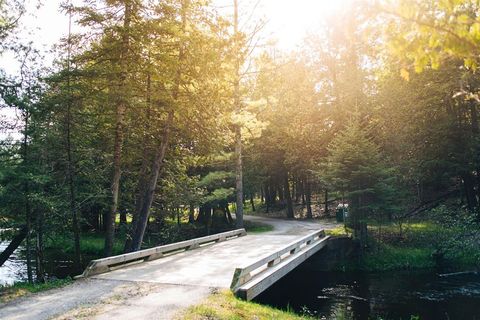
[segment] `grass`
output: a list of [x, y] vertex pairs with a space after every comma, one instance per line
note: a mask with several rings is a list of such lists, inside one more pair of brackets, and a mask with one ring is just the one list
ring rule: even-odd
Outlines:
[[[80, 245], [82, 254], [89, 255], [96, 257], [99, 257], [103, 255], [104, 245], [104, 233], [82, 233], [81, 238]], [[74, 254], [74, 245], [73, 241], [69, 238], [61, 237], [56, 237], [46, 242], [45, 246], [46, 250], [58, 250], [70, 254]], [[116, 238], [113, 248], [113, 254], [121, 254], [123, 251], [124, 242], [124, 238]]]
[[261, 233], [268, 232], [274, 230], [274, 227], [268, 224], [260, 223], [258, 222], [244, 221], [244, 225], [245, 229], [248, 233]]
[[382, 244], [377, 252], [368, 252], [363, 258], [361, 264], [361, 268], [370, 271], [384, 271], [393, 270], [416, 269], [422, 269], [433, 268], [435, 265], [432, 255], [434, 250], [427, 247], [420, 248], [408, 247], [398, 247], [386, 244]]
[[403, 224], [401, 234], [399, 226], [392, 223], [377, 224], [369, 227], [369, 247], [362, 259], [357, 267], [364, 270], [371, 271], [380, 271], [414, 269], [429, 269], [439, 267], [438, 262], [434, 257], [438, 252], [442, 252], [442, 266], [451, 269], [468, 269], [478, 266], [478, 252], [471, 247], [465, 246], [457, 246], [455, 250], [448, 250], [448, 244], [451, 243], [457, 232], [462, 232], [453, 228], [446, 228], [441, 225], [430, 221], [426, 220], [424, 221], [415, 221]]
[[343, 226], [338, 226], [338, 227], [331, 229], [325, 230], [325, 234], [327, 235], [334, 236], [345, 236], [351, 234], [351, 232], [347, 232], [349, 231]]
[[189, 308], [177, 317], [177, 319], [186, 320], [234, 320], [249, 319], [268, 320], [272, 319], [279, 320], [289, 320], [312, 319], [308, 317], [295, 314], [293, 312], [280, 310], [267, 306], [262, 305], [251, 302], [247, 302], [236, 298], [230, 291], [221, 292], [213, 294], [202, 303], [198, 305]]
[[0, 286], [0, 303], [5, 303], [30, 293], [34, 293], [48, 290], [65, 286], [69, 284], [73, 281], [70, 277], [65, 279], [59, 279], [51, 280], [47, 282], [43, 283], [35, 283], [31, 284], [27, 282], [18, 282], [12, 285]]

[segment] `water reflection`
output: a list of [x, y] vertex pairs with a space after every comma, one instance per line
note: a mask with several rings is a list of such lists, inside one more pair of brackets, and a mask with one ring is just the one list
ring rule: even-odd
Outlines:
[[[25, 280], [27, 271], [26, 265], [26, 261], [21, 258], [22, 254], [21, 252], [22, 248], [18, 248], [10, 257], [0, 268], [0, 285], [9, 285], [15, 282]], [[6, 248], [10, 242], [0, 242], [0, 252], [3, 252]]]
[[[56, 250], [45, 250], [44, 269], [46, 278], [57, 278], [62, 279], [71, 276], [77, 275], [82, 271], [74, 269], [73, 257], [69, 254]], [[21, 245], [0, 268], [0, 285], [9, 285], [15, 282], [23, 281], [27, 281], [27, 271], [25, 255], [25, 249]], [[90, 255], [83, 255], [84, 261], [83, 267], [91, 260], [97, 258]], [[0, 252], [6, 248], [9, 243], [7, 242], [0, 242]], [[35, 279], [35, 261], [32, 261], [32, 270], [33, 276]]]
[[291, 308], [297, 312], [325, 319], [409, 319], [413, 316], [418, 316], [422, 319], [430, 320], [453, 319], [480, 319], [480, 275], [461, 275], [441, 278], [432, 272], [397, 272], [375, 273], [358, 273], [314, 272], [306, 270], [298, 269], [287, 276], [257, 298], [257, 302], [268, 304], [282, 309]]

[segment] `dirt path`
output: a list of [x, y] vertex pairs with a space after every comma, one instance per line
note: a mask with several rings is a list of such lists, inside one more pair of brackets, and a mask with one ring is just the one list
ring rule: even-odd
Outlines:
[[329, 222], [286, 220], [248, 216], [248, 220], [272, 225], [275, 229], [265, 233], [247, 236], [148, 262], [102, 274], [92, 278], [80, 280], [66, 287], [30, 295], [0, 306], [0, 319], [112, 319], [171, 319], [173, 314], [186, 307], [196, 304], [208, 296], [215, 288], [228, 288], [235, 268], [265, 255], [314, 230], [334, 228], [336, 224]]

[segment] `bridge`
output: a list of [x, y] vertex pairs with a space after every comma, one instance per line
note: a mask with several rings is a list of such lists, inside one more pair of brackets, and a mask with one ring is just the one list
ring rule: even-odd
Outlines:
[[0, 319], [48, 319], [61, 315], [78, 312], [82, 306], [93, 306], [94, 311], [88, 310], [90, 319], [108, 319], [112, 318], [133, 319], [145, 318], [171, 319], [176, 311], [199, 302], [211, 293], [211, 289], [231, 289], [239, 298], [251, 300], [325, 246], [328, 239], [323, 230], [338, 226], [333, 223], [272, 219], [256, 217], [250, 217], [247, 219], [275, 226], [273, 231], [259, 234], [247, 234], [241, 229], [103, 259], [93, 260], [75, 283], [66, 287], [45, 292], [0, 308]]
[[[247, 235], [244, 229], [236, 230], [204, 237], [92, 261], [80, 277], [125, 281], [136, 281], [220, 288], [230, 288], [238, 297], [248, 300], [253, 299], [326, 245], [329, 238], [319, 224], [308, 222], [294, 224], [298, 229], [279, 230], [273, 234]], [[276, 225], [288, 223], [278, 221]]]

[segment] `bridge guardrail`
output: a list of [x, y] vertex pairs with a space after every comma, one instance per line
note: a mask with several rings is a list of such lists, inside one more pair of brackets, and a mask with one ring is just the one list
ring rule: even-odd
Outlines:
[[[262, 258], [255, 262], [245, 266], [241, 267], [235, 269], [230, 288], [236, 295], [242, 297], [247, 300], [250, 300], [250, 294], [247, 288], [242, 288], [252, 282], [261, 282], [263, 277], [267, 277], [272, 275], [267, 275], [271, 270], [277, 267], [284, 267], [291, 261], [294, 265], [290, 266], [293, 268], [302, 262], [294, 262], [295, 258], [302, 256], [306, 259], [324, 246], [329, 236], [325, 236], [325, 230], [319, 230], [305, 236], [302, 238], [291, 243], [279, 250]], [[278, 278], [279, 278], [289, 272], [287, 271], [281, 273]], [[242, 293], [239, 291], [246, 291]]]
[[197, 248], [205, 244], [213, 242], [219, 242], [228, 240], [232, 238], [239, 237], [246, 235], [245, 229], [239, 229], [231, 231], [184, 241], [165, 245], [133, 252], [105, 258], [93, 260], [91, 261], [82, 274], [75, 278], [86, 277], [111, 271], [114, 268], [123, 266], [131, 263], [135, 263], [139, 261], [149, 261], [161, 258], [166, 255], [169, 255]]

